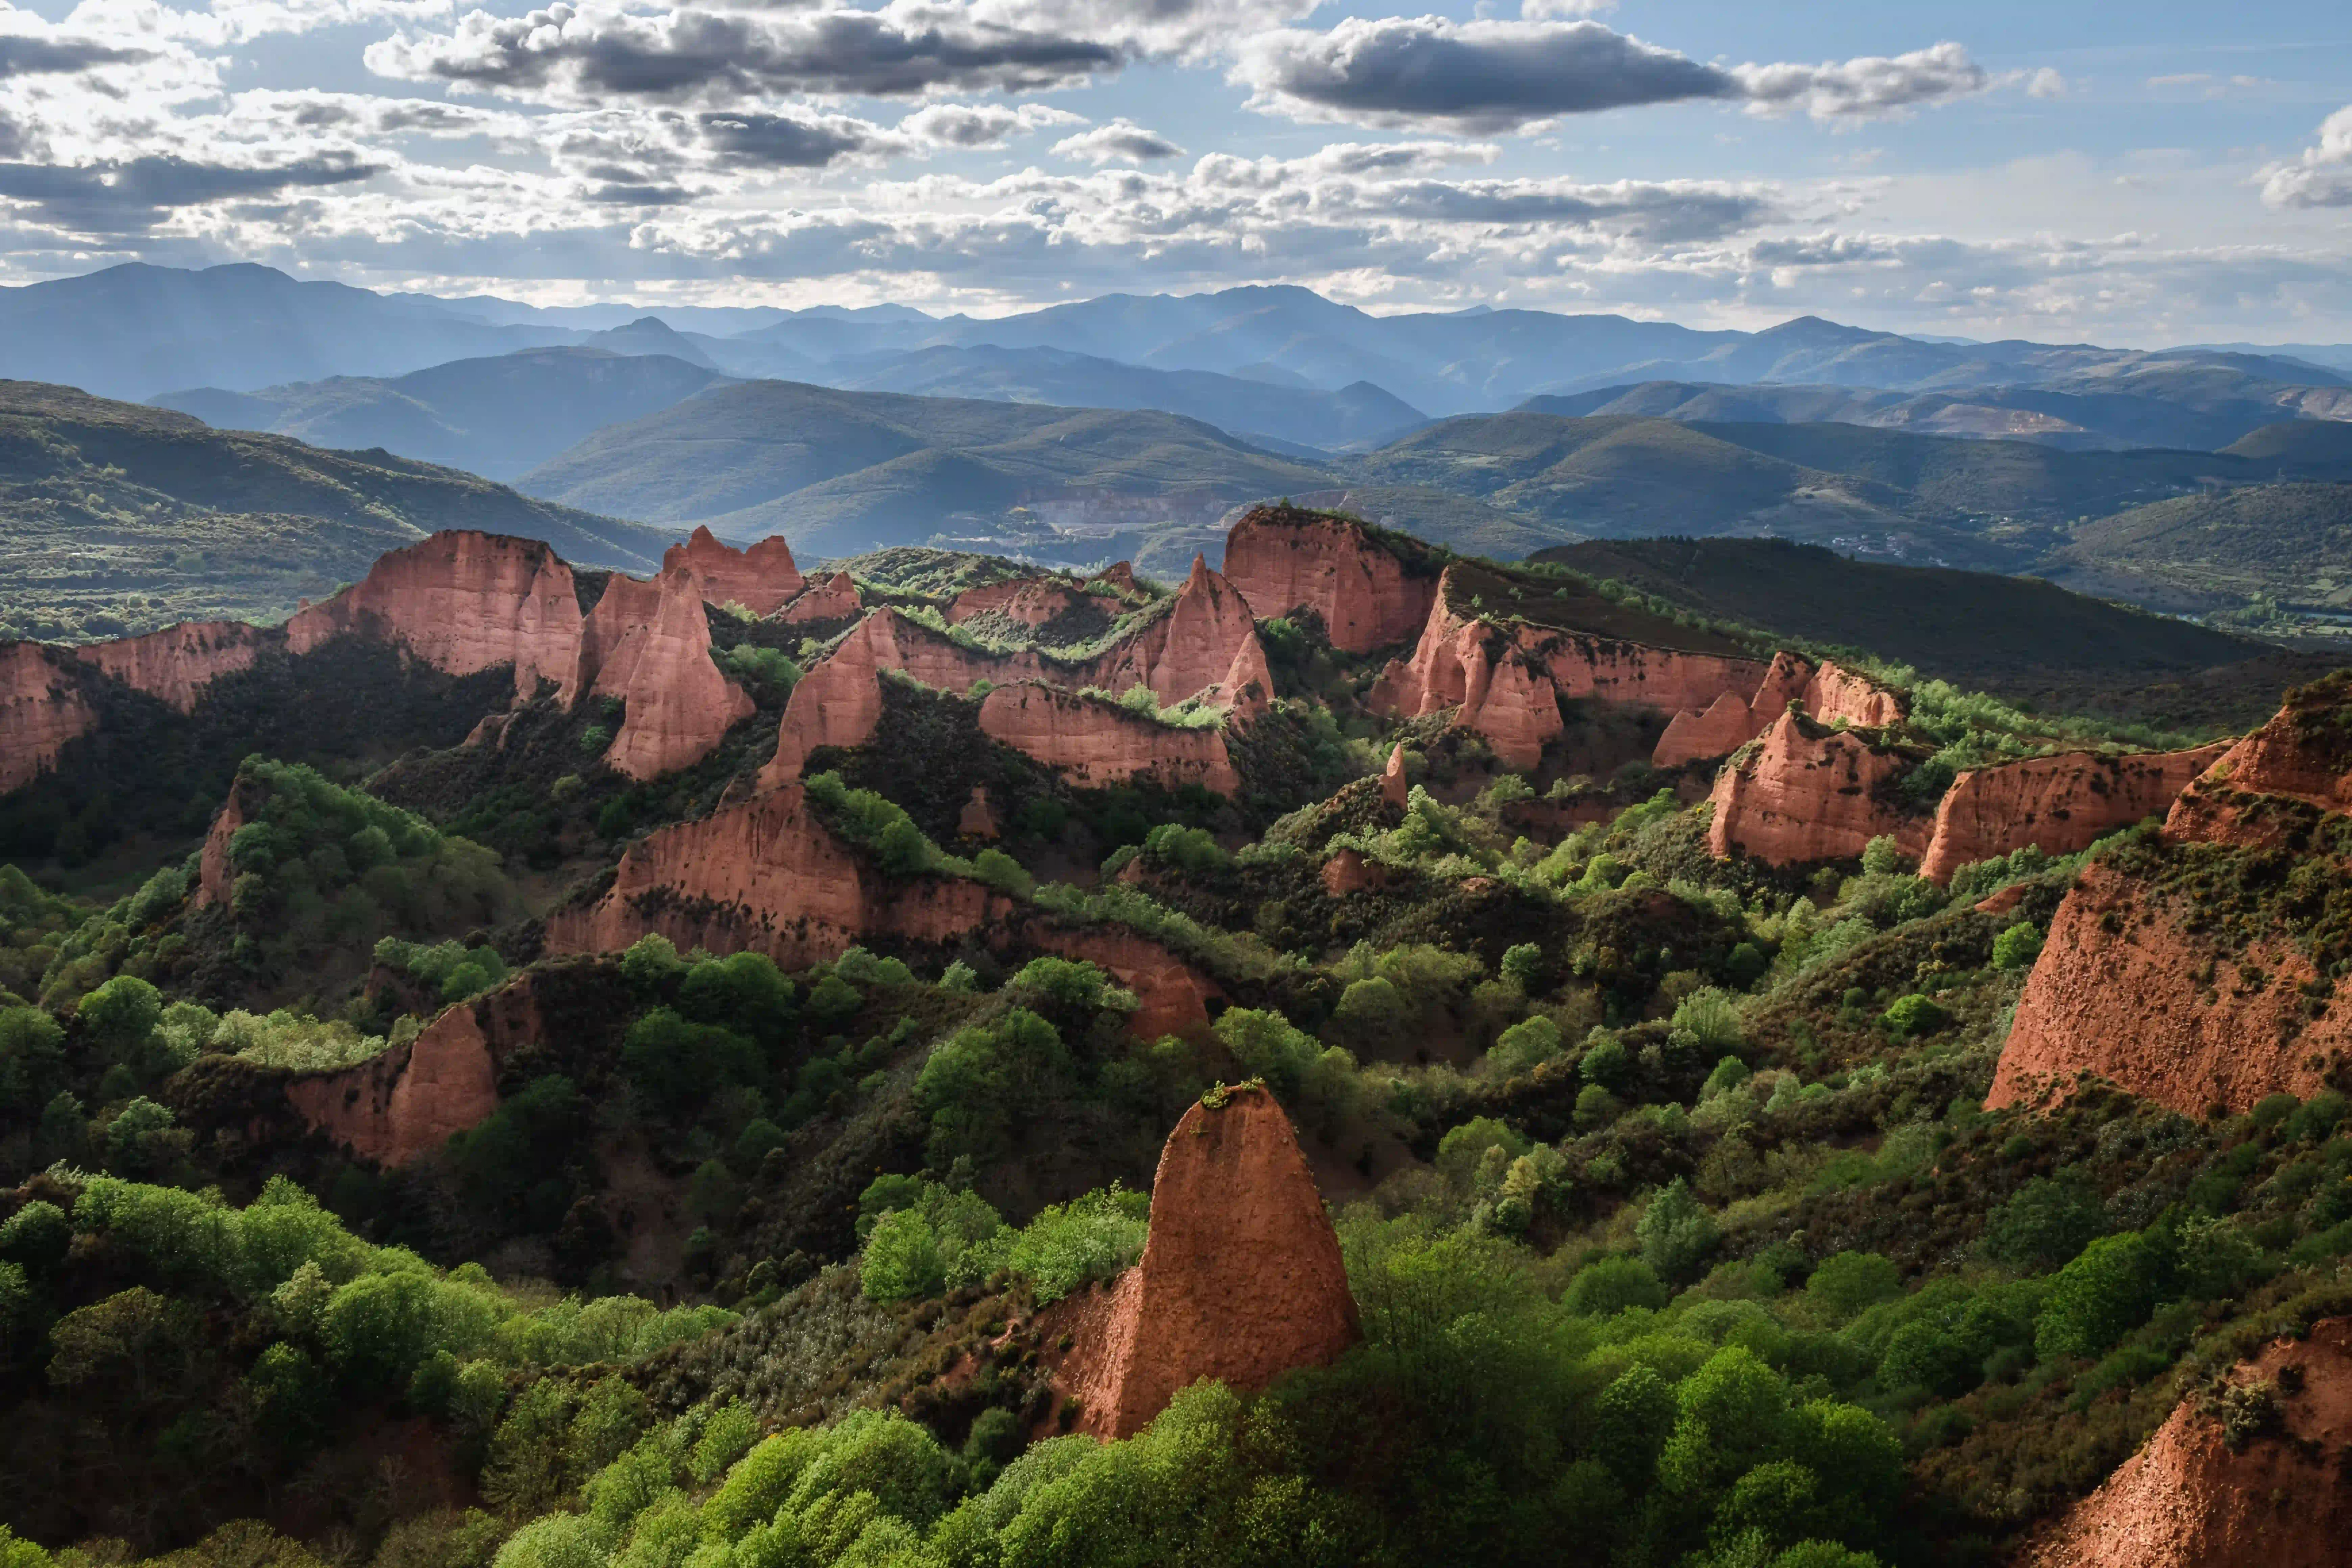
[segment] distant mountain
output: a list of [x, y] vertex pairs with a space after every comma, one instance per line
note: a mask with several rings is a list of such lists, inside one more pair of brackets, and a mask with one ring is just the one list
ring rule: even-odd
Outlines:
[[268, 268], [242, 264], [191, 272], [132, 263], [80, 278], [0, 289], [0, 376], [77, 386], [100, 395], [139, 399], [174, 388], [211, 385], [246, 389], [341, 374], [394, 375], [462, 358], [501, 353], [576, 336], [557, 328], [489, 325], [419, 297], [390, 297], [335, 283], [300, 282]]
[[973, 524], [997, 529], [1014, 509], [1106, 532], [1143, 521], [1211, 519], [1236, 501], [1324, 488], [1328, 472], [1256, 449], [1203, 423], [1154, 411], [1089, 410], [979, 400], [931, 398], [762, 381], [717, 386], [672, 408], [603, 430], [523, 478], [523, 489], [565, 503], [678, 526], [707, 522], [718, 532], [750, 538], [782, 531], [804, 556], [845, 555], [883, 545], [920, 542]]
[[1308, 386], [1275, 384], [1212, 372], [1155, 370], [1053, 348], [933, 348], [891, 356], [868, 369], [856, 361], [837, 363], [828, 383], [856, 389], [1118, 409], [1157, 409], [1202, 420], [1244, 439], [1265, 438], [1327, 451], [1376, 446], [1428, 422], [1427, 416], [1367, 381], [1328, 392]]
[[639, 318], [621, 327], [596, 332], [583, 340], [579, 346], [623, 355], [664, 357], [714, 371], [719, 368], [697, 341], [697, 337], [679, 332], [657, 317], [649, 315]]
[[601, 348], [550, 348], [447, 363], [393, 379], [342, 377], [241, 393], [209, 387], [151, 398], [152, 404], [192, 415], [216, 427], [275, 432], [322, 447], [384, 450], [502, 479], [518, 477], [602, 427], [664, 409], [725, 379], [710, 369], [666, 356], [622, 355]]
[[183, 413], [96, 398], [71, 388], [0, 381], [0, 637], [112, 636], [190, 618], [273, 619], [362, 574], [376, 556], [444, 528], [475, 529], [543, 540], [576, 563], [650, 573], [675, 534], [554, 505], [467, 474], [372, 452], [324, 452], [283, 437], [213, 429]]
[[2084, 525], [2043, 569], [2053, 580], [2090, 592], [2124, 596], [2175, 611], [2196, 613], [2240, 609], [2260, 595], [2297, 610], [2352, 615], [2352, 483], [2288, 482], [2200, 492], [2121, 511]]

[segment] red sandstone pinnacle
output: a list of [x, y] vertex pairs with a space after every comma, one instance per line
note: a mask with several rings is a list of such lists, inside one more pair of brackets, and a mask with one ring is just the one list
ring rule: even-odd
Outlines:
[[531, 697], [542, 679], [559, 682], [567, 700], [574, 689], [583, 623], [570, 568], [543, 543], [471, 531], [445, 531], [378, 559], [364, 579], [325, 602], [299, 611], [285, 626], [289, 652], [304, 655], [338, 635], [361, 634], [400, 645], [426, 664], [449, 674], [467, 674], [506, 664], [514, 668], [519, 696]]
[[98, 719], [68, 673], [53, 662], [49, 652], [37, 643], [0, 643], [0, 795], [28, 784], [53, 765], [67, 743], [95, 727]]
[[1879, 803], [1879, 793], [1900, 772], [1901, 761], [1851, 731], [1828, 730], [1790, 710], [1772, 725], [1756, 752], [1718, 773], [1714, 791], [1708, 847], [1717, 858], [1738, 853], [1781, 865], [1859, 856], [1872, 838], [1890, 835], [1907, 856], [1922, 854], [1928, 838], [1928, 819], [1902, 815]]
[[1150, 777], [1172, 789], [1192, 782], [1227, 796], [1238, 792], [1239, 781], [1220, 728], [1178, 728], [1127, 710], [1121, 705], [1025, 680], [995, 688], [982, 700], [979, 717], [982, 731], [1086, 787], [1099, 787]]
[[1412, 637], [1426, 619], [1437, 593], [1433, 579], [1408, 572], [1401, 560], [1355, 522], [1334, 517], [1261, 506], [1245, 513], [1230, 530], [1224, 558], [1224, 574], [1258, 618], [1272, 618], [1307, 608], [1319, 615], [1333, 647], [1359, 655]]
[[707, 527], [698, 526], [685, 544], [671, 546], [663, 558], [664, 574], [688, 570], [699, 575], [711, 603], [740, 603], [755, 616], [767, 616], [802, 590], [804, 584], [786, 542], [780, 535], [767, 538], [740, 551], [717, 539]]
[[2200, 1395], [2185, 1398], [2144, 1447], [2021, 1556], [2019, 1568], [2342, 1568], [2352, 1565], [2352, 1496], [2340, 1479], [2352, 1439], [2352, 1319], [2317, 1322], [2305, 1338], [2277, 1340], [2228, 1374], [2230, 1389], [2265, 1388], [2277, 1422], [2232, 1448], [2218, 1415], [2202, 1408]]
[[1357, 892], [1376, 889], [1386, 885], [1388, 879], [1386, 868], [1352, 848], [1341, 848], [1324, 863], [1319, 878], [1328, 895], [1336, 900]]
[[95, 665], [131, 688], [163, 700], [183, 713], [192, 712], [200, 691], [220, 676], [251, 668], [265, 635], [258, 628], [240, 622], [180, 623], [143, 636], [76, 647], [75, 656]]
[[248, 821], [237, 785], [233, 784], [228, 795], [215, 819], [199, 853], [199, 879], [192, 900], [192, 907], [226, 906], [231, 900], [235, 873], [229, 855], [235, 834]]
[[963, 837], [993, 839], [999, 837], [999, 829], [990, 805], [985, 786], [974, 785], [970, 798], [960, 813], [958, 827], [959, 834]]
[[625, 718], [604, 757], [610, 766], [625, 776], [643, 781], [700, 761], [718, 746], [730, 727], [756, 710], [751, 698], [720, 673], [711, 658], [705, 588], [694, 573], [666, 570], [653, 585], [616, 576], [604, 596], [611, 602], [625, 582], [629, 590], [618, 596], [634, 615], [641, 608], [645, 589], [652, 590], [652, 615], [625, 626], [594, 678], [593, 692], [623, 698]]
[[787, 626], [847, 620], [861, 615], [864, 607], [862, 595], [849, 574], [837, 572], [811, 584], [777, 612], [772, 618]]
[[1248, 1085], [1227, 1091], [1222, 1107], [1198, 1102], [1181, 1118], [1164, 1147], [1152, 1191], [1150, 1232], [1141, 1261], [1118, 1280], [1107, 1318], [1064, 1367], [1069, 1393], [1082, 1405], [1081, 1427], [1105, 1438], [1125, 1438], [1150, 1425], [1177, 1392], [1203, 1378], [1219, 1381], [1242, 1393], [1256, 1393], [1294, 1368], [1331, 1363], [1361, 1336], [1338, 1241], [1288, 1119], [1268, 1090]]
[[1140, 683], [1167, 706], [1206, 692], [1242, 713], [1262, 710], [1274, 689], [1269, 668], [1255, 632], [1250, 605], [1197, 553], [1189, 577], [1168, 611], [1098, 658], [1090, 683], [1118, 693]]
[[1408, 805], [1411, 786], [1407, 779], [1403, 743], [1397, 742], [1381, 775], [1381, 792], [1384, 802], [1401, 808]]

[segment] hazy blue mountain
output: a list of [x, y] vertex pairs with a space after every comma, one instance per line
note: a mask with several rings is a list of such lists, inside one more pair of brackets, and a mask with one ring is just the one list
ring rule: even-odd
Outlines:
[[603, 427], [667, 408], [725, 379], [710, 368], [666, 355], [627, 355], [603, 349], [563, 347], [454, 362], [395, 378], [339, 377], [245, 393], [210, 387], [169, 394], [149, 400], [156, 405], [190, 414], [218, 428], [253, 430], [293, 437], [315, 447], [351, 450], [383, 450], [498, 479], [517, 477]]

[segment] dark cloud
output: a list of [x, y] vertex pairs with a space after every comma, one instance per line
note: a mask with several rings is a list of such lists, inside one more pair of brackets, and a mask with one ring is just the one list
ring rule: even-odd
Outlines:
[[1742, 87], [1729, 72], [1642, 42], [1595, 22], [1450, 22], [1436, 17], [1344, 20], [1328, 34], [1280, 29], [1244, 42], [1235, 75], [1265, 100], [1333, 118], [1380, 125], [1433, 124], [1474, 132], [1510, 130], [1538, 120], [1643, 104], [1742, 96]]
[[102, 45], [91, 40], [74, 38], [39, 38], [17, 35], [0, 35], [0, 79], [42, 74], [68, 74], [85, 71], [98, 66], [140, 62], [153, 58], [152, 51]]
[[1184, 149], [1163, 136], [1122, 119], [1063, 139], [1051, 149], [1056, 155], [1082, 159], [1098, 163], [1112, 162], [1148, 162], [1181, 156]]
[[366, 179], [382, 171], [350, 155], [337, 153], [272, 166], [237, 166], [205, 163], [166, 154], [77, 166], [23, 163], [0, 163], [0, 197], [31, 204], [47, 221], [77, 233], [129, 235], [145, 231], [167, 210], [225, 200], [270, 195], [290, 189], [334, 186]]
[[518, 18], [492, 18], [477, 12], [447, 37], [385, 40], [366, 51], [370, 68], [398, 76], [596, 100], [609, 95], [667, 100], [764, 97], [782, 91], [908, 97], [940, 89], [1033, 90], [1072, 83], [1123, 62], [1119, 48], [1087, 38], [998, 27], [903, 26], [887, 14], [849, 11], [751, 15], [681, 10], [658, 18], [607, 12], [583, 13], [561, 5]]
[[844, 156], [866, 149], [876, 142], [876, 127], [847, 117], [811, 118], [757, 112], [716, 112], [698, 117], [702, 136], [721, 163], [771, 168], [822, 167]]

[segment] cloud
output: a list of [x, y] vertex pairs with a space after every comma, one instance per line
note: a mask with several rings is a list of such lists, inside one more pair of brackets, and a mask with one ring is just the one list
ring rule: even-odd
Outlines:
[[2030, 98], [2046, 100], [2064, 96], [2071, 86], [2063, 75], [2053, 68], [2043, 67], [2033, 70], [2025, 78], [2024, 89]]
[[233, 199], [276, 195], [289, 189], [328, 187], [365, 180], [383, 170], [346, 153], [331, 153], [278, 165], [236, 165], [205, 163], [166, 153], [94, 164], [0, 163], [0, 198], [30, 205], [38, 215], [71, 232], [93, 235], [130, 235], [146, 231], [165, 211]]
[[940, 89], [1024, 91], [1073, 85], [1124, 63], [1119, 48], [1087, 37], [974, 26], [961, 13], [928, 11], [908, 15], [849, 10], [731, 13], [684, 8], [644, 16], [604, 5], [560, 4], [514, 18], [471, 11], [448, 34], [402, 37], [372, 44], [362, 57], [371, 70], [397, 79], [432, 80], [552, 100], [603, 104], [619, 97], [665, 101], [763, 100], [785, 92], [914, 97]]
[[1181, 156], [1184, 149], [1170, 140], [1122, 118], [1058, 141], [1051, 150], [1054, 155], [1101, 164], [1113, 162], [1140, 163]]
[[2352, 206], [2352, 105], [2332, 113], [2320, 127], [2318, 142], [2293, 162], [2272, 165], [2261, 173], [2263, 199], [2273, 207], [2311, 208]]
[[1717, 67], [1647, 43], [1591, 20], [1451, 20], [1426, 16], [1343, 20], [1328, 32], [1275, 28], [1242, 41], [1232, 78], [1254, 89], [1251, 107], [1303, 120], [1488, 133], [1520, 130], [1560, 117], [1635, 106], [1701, 100], [1742, 100], [1759, 113], [1803, 112], [1822, 121], [1883, 116], [1985, 89], [1992, 80], [1957, 44], [1946, 43], [1899, 56], [1823, 63]]
[[877, 126], [846, 116], [800, 115], [732, 110], [705, 113], [698, 119], [704, 139], [722, 163], [772, 168], [819, 168], [847, 155], [871, 149], [882, 136]]
[[1739, 83], [1724, 70], [1642, 42], [1595, 22], [1475, 20], [1461, 23], [1426, 16], [1419, 18], [1344, 19], [1327, 33], [1276, 28], [1242, 40], [1233, 76], [1255, 92], [1250, 105], [1306, 120], [1334, 121], [1388, 128], [1417, 126], [1486, 132], [1514, 130], [1557, 116], [1643, 104], [1738, 96]]
[[1982, 92], [1992, 80], [1958, 43], [1945, 42], [1895, 57], [1865, 57], [1840, 63], [1741, 65], [1731, 71], [1755, 111], [1769, 113], [1800, 110], [1817, 121], [1890, 115], [1921, 105]]
[[0, 79], [45, 74], [72, 74], [89, 70], [95, 66], [140, 62], [152, 58], [152, 51], [102, 44], [90, 39], [75, 37], [44, 37], [16, 34], [0, 34]]
[[959, 152], [1001, 148], [1015, 137], [1054, 127], [1086, 124], [1084, 116], [1036, 103], [1017, 106], [940, 103], [924, 106], [900, 121], [897, 131], [919, 152], [934, 148]]

